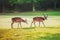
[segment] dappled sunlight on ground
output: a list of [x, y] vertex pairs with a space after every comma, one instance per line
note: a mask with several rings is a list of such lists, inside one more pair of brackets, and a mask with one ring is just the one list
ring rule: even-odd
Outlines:
[[[59, 30], [60, 32], [60, 28], [55, 28], [57, 27], [53, 28], [55, 27], [50, 28], [46, 27], [35, 27], [37, 28], [33, 28], [25, 29], [27, 28], [19, 29], [0, 29], [0, 33], [1, 37], [0, 35], [0, 40], [38, 40], [39, 37], [39, 40], [40, 40], [41, 37], [41, 40], [43, 39], [46, 40], [43, 38], [47, 36], [52, 37], [51, 35], [53, 34], [57, 34], [55, 35], [60, 34]], [[48, 39], [48, 38], [47, 37], [47, 39]]]

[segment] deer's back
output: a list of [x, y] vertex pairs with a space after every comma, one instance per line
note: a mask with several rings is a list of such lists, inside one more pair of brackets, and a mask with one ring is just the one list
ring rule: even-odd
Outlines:
[[13, 20], [11, 21], [16, 22], [21, 22], [23, 20], [19, 17], [16, 17], [11, 19]]
[[34, 16], [33, 21], [43, 21], [45, 19], [42, 17], [35, 17]]

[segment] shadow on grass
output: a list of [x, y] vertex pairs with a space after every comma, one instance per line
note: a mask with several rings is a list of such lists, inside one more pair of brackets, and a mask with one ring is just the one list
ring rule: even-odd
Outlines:
[[30, 28], [21, 28], [24, 29], [34, 29], [36, 27], [32, 27]]
[[60, 34], [50, 34], [45, 37], [38, 37], [37, 40], [60, 40]]
[[[2, 34], [7, 33], [3, 30], [3, 33], [2, 30], [0, 31], [0, 40], [60, 40], [60, 33], [57, 33], [57, 34], [44, 33], [44, 34], [42, 33], [40, 34], [40, 32], [39, 33], [36, 33], [36, 36], [35, 33], [31, 35], [31, 34], [28, 34], [28, 32], [27, 32], [27, 36], [24, 34], [24, 35], [23, 34], [21, 36], [14, 36], [13, 33], [12, 33], [13, 36], [15, 37], [7, 37], [5, 38], [4, 35]], [[28, 29], [34, 29], [35, 27], [31, 27], [31, 28], [22, 28], [22, 29], [28, 30]], [[12, 31], [16, 33], [15, 31], [18, 31], [19, 32], [20, 30], [19, 31], [16, 29], [17, 30], [13, 29], [14, 31]], [[46, 36], [40, 36], [40, 35], [43, 34], [43, 35], [46, 34]], [[11, 31], [11, 30], [8, 30]], [[8, 32], [8, 31], [6, 30]], [[47, 28], [48, 28], [48, 27]], [[24, 32], [23, 32], [24, 33]]]

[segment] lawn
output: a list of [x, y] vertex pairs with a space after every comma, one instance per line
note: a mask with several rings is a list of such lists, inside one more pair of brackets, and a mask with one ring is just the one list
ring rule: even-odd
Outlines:
[[60, 16], [60, 11], [38, 11], [34, 12], [25, 12], [13, 13], [4, 13], [0, 14], [0, 15], [4, 15], [9, 16], [10, 15], [11, 16], [15, 15], [13, 16], [39, 16], [45, 14], [47, 14], [51, 16]]
[[[60, 40], [60, 11], [39, 11], [35, 12], [28, 12], [14, 13], [4, 13], [0, 14], [0, 40]], [[46, 26], [47, 27], [43, 27], [43, 25], [41, 24], [42, 27], [38, 27], [38, 25], [36, 23], [37, 27], [30, 28], [30, 25], [32, 21], [32, 18], [36, 16], [41, 16], [42, 15], [43, 17], [43, 14], [48, 14], [48, 19], [45, 21], [44, 22]], [[11, 25], [10, 26], [11, 22], [11, 18], [14, 17], [18, 17], [16, 16], [21, 17], [25, 20], [26, 18], [29, 24], [28, 25], [23, 23], [22, 24], [23, 28], [21, 29], [22, 28], [17, 29], [16, 26], [17, 28], [17, 24], [14, 24], [15, 29], [14, 27], [14, 29], [10, 29]], [[26, 28], [23, 27], [27, 26], [26, 27]]]
[[0, 29], [0, 40], [60, 40], [60, 28], [54, 27], [49, 28], [51, 27], [37, 27], [35, 28], [28, 28], [16, 29]]

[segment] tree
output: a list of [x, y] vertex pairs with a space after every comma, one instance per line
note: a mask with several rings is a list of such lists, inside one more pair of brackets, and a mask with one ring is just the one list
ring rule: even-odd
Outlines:
[[57, 0], [54, 0], [54, 9], [56, 9]]
[[10, 2], [9, 0], [10, 4], [15, 4], [15, 9], [17, 9], [17, 4], [29, 3], [32, 3], [32, 10], [35, 11], [35, 3], [37, 3], [41, 0], [10, 0]]
[[35, 3], [37, 3], [41, 0], [32, 0], [32, 3], [33, 7], [32, 5], [33, 12], [36, 11], [35, 7]]
[[56, 9], [57, 1], [59, 0], [50, 0], [48, 1], [51, 5], [54, 4], [53, 7], [54, 5], [54, 9]]

